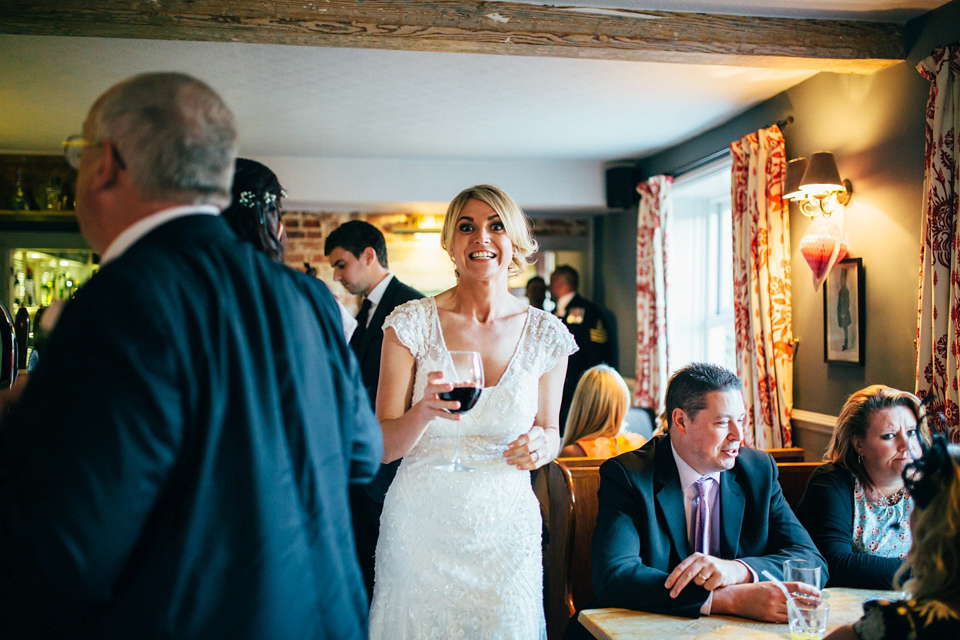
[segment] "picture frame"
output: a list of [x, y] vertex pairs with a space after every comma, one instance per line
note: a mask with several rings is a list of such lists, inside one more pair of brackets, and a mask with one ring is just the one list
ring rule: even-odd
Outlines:
[[823, 286], [824, 306], [824, 361], [830, 363], [863, 366], [865, 362], [865, 339], [866, 329], [865, 306], [865, 276], [861, 258], [852, 258], [839, 261], [827, 276]]

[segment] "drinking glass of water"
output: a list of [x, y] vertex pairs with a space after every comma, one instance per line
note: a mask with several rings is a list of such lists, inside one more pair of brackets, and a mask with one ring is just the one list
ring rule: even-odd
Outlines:
[[820, 640], [824, 637], [827, 627], [829, 612], [829, 606], [825, 601], [809, 600], [797, 601], [797, 608], [788, 607], [788, 618], [791, 634], [791, 640]]

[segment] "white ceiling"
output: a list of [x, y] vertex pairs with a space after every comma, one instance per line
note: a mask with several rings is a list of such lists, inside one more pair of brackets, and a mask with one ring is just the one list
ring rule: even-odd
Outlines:
[[[56, 153], [63, 137], [78, 131], [88, 106], [110, 85], [135, 73], [152, 70], [182, 70], [204, 79], [223, 95], [237, 115], [241, 137], [241, 153], [248, 156], [317, 159], [500, 161], [606, 161], [640, 157], [683, 141], [812, 76], [815, 71], [577, 59], [221, 43], [0, 35], [0, 150]], [[944, 4], [947, 0], [796, 0], [737, 2], [733, 0], [658, 1], [577, 0], [579, 6], [637, 9], [660, 9], [793, 17], [849, 17], [903, 21]]]

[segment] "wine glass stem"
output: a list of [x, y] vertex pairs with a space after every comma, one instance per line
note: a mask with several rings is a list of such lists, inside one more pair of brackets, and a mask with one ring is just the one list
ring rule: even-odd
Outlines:
[[455, 445], [453, 455], [453, 462], [459, 462], [460, 458], [460, 451], [459, 453], [461, 432], [459, 421], [458, 421], [456, 426], [455, 433]]

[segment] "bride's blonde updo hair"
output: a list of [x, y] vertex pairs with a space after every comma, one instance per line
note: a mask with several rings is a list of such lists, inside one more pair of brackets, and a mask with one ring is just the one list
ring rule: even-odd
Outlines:
[[489, 185], [476, 185], [460, 192], [449, 204], [445, 217], [441, 234], [441, 246], [449, 255], [457, 220], [467, 202], [472, 199], [478, 200], [490, 206], [499, 216], [504, 225], [505, 231], [513, 246], [513, 256], [508, 271], [511, 278], [521, 274], [529, 264], [529, 257], [538, 250], [538, 244], [533, 238], [529, 220], [515, 201], [508, 195], [497, 187]]

